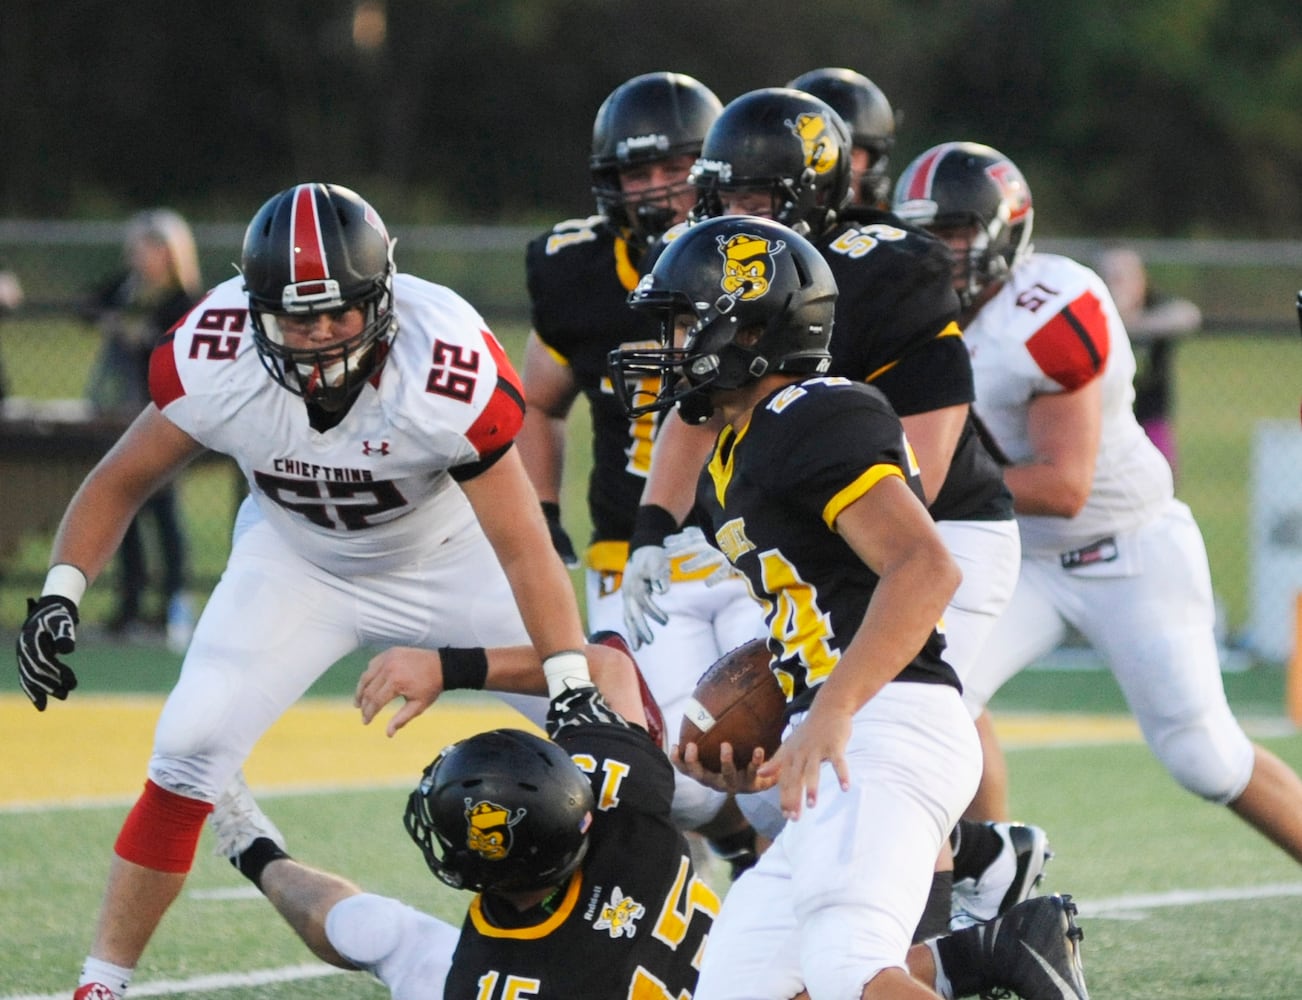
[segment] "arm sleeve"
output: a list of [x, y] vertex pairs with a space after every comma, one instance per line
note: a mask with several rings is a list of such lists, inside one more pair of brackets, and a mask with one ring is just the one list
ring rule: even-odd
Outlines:
[[459, 929], [394, 899], [364, 892], [341, 901], [330, 910], [325, 923], [326, 936], [339, 954], [360, 968], [370, 972], [390, 989], [394, 1000], [443, 1000], [445, 982], [459, 938]]

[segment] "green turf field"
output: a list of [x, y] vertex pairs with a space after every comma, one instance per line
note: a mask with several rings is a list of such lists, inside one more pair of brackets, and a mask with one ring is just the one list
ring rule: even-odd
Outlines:
[[[1010, 684], [994, 702], [1008, 734], [1015, 809], [1048, 829], [1058, 855], [1047, 871], [1046, 889], [1073, 892], [1081, 903], [1088, 975], [1095, 998], [1209, 1000], [1302, 998], [1302, 870], [1227, 813], [1180, 791], [1124, 727], [1103, 725], [1125, 711], [1114, 683], [1100, 671], [1030, 671]], [[25, 780], [61, 772], [64, 761], [94, 773], [125, 755], [132, 783], [142, 779], [149, 727], [135, 703], [71, 738], [51, 735], [58, 704], [32, 726], [11, 669], [0, 671], [0, 713], [10, 777], [0, 783], [0, 999], [67, 998], [90, 939], [111, 843], [130, 801], [126, 794], [96, 805], [49, 801], [4, 806], [20, 769]], [[1245, 621], [1248, 604], [1248, 511], [1251, 431], [1256, 419], [1295, 417], [1302, 360], [1294, 342], [1265, 336], [1198, 340], [1181, 349], [1179, 429], [1184, 455], [1180, 491], [1204, 526], [1217, 587], [1234, 627]], [[361, 976], [328, 975], [225, 862], [209, 857], [206, 834], [195, 873], [139, 969], [132, 995], [231, 999], [381, 997], [384, 991]], [[265, 794], [264, 803], [301, 859], [336, 869], [371, 887], [456, 919], [466, 900], [436, 884], [400, 827], [407, 780], [377, 769], [373, 781], [338, 783], [337, 758], [324, 755], [306, 764], [295, 794]], [[170, 685], [180, 659], [152, 647], [112, 644], [95, 629], [111, 603], [106, 579], [88, 596], [81, 649], [73, 660], [84, 682], [73, 701], [97, 692], [162, 694]], [[222, 469], [191, 472], [184, 486], [198, 576], [214, 580], [224, 561], [232, 502], [232, 482]], [[1225, 676], [1232, 702], [1261, 741], [1302, 770], [1302, 737], [1281, 718], [1283, 674], [1260, 667]], [[587, 537], [583, 502], [588, 426], [582, 405], [572, 424], [565, 518], [577, 542]], [[33, 537], [23, 548], [0, 591], [5, 620], [16, 629], [30, 578], [43, 572], [49, 539]], [[15, 391], [77, 396], [80, 381], [53, 382], [49, 365], [13, 361], [14, 328], [6, 326], [6, 358]], [[323, 698], [347, 695], [363, 658], [359, 654], [332, 670], [312, 691]], [[46, 331], [65, 358], [87, 353], [84, 331]], [[413, 778], [438, 746], [434, 736], [410, 743], [410, 764], [397, 770]], [[43, 800], [75, 799], [77, 781], [61, 777], [41, 785]], [[514, 357], [518, 357], [523, 328], [498, 327]], [[1081, 712], [1101, 721], [1096, 734], [1080, 724]]]
[[[1302, 870], [1223, 809], [1204, 803], [1177, 788], [1123, 724], [1116, 685], [1100, 671], [1038, 670], [1015, 679], [994, 702], [1009, 753], [1015, 813], [1047, 828], [1057, 855], [1048, 868], [1044, 889], [1071, 892], [1080, 901], [1091, 995], [1112, 1000], [1250, 1000], [1297, 998], [1302, 980]], [[40, 717], [0, 682], [0, 723], [7, 729], [6, 759], [13, 771], [0, 779], [0, 999], [67, 998], [91, 936], [109, 850], [132, 796], [126, 793], [92, 805], [66, 801], [110, 768], [127, 767], [127, 788], [139, 786], [154, 708], [130, 700], [98, 726], [66, 731], [59, 715], [105, 691], [162, 692], [177, 668], [176, 657], [148, 647], [115, 646], [89, 639], [77, 660], [84, 682], [69, 702]], [[310, 754], [292, 767], [295, 790], [287, 794], [276, 760], [306, 748], [268, 739], [250, 761], [249, 774], [280, 775], [252, 781], [298, 858], [347, 874], [365, 886], [458, 920], [467, 899], [436, 883], [400, 827], [405, 792], [446, 734], [440, 723], [384, 748], [399, 759], [376, 764], [372, 782], [341, 776], [339, 760], [310, 742], [363, 746], [384, 741], [342, 709], [319, 725], [337, 728], [301, 738]], [[225, 862], [210, 856], [206, 832], [195, 870], [138, 971], [132, 995], [244, 1000], [384, 997], [384, 992], [364, 976], [333, 975], [309, 955], [269, 908]], [[1225, 677], [1231, 701], [1256, 739], [1302, 769], [1302, 737], [1281, 718], [1283, 676], [1276, 670], [1253, 670]], [[311, 719], [349, 692], [362, 659], [358, 655], [336, 667], [291, 716]], [[69, 770], [73, 775], [35, 783], [45, 801], [5, 806], [22, 779]], [[138, 759], [121, 761], [116, 749], [135, 742]]]

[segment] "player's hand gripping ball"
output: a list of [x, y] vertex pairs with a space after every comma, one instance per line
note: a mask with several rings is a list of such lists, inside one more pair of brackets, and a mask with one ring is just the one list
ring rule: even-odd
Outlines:
[[679, 746], [696, 743], [701, 764], [715, 773], [721, 771], [720, 744], [726, 742], [732, 745], [734, 762], [744, 768], [756, 746], [762, 746], [768, 760], [780, 745], [786, 701], [776, 678], [769, 667], [770, 654], [764, 640], [756, 639], [726, 653], [703, 674], [685, 708], [680, 728]]

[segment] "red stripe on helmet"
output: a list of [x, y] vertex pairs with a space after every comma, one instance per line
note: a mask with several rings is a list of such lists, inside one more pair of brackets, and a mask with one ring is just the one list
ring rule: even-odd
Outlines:
[[936, 167], [942, 157], [948, 152], [952, 145], [947, 143], [935, 148], [920, 159], [909, 179], [909, 185], [903, 200], [920, 200], [929, 198]]
[[314, 185], [299, 185], [294, 192], [291, 217], [292, 237], [291, 257], [289, 270], [291, 281], [295, 283], [306, 280], [327, 278], [325, 246], [323, 242]]

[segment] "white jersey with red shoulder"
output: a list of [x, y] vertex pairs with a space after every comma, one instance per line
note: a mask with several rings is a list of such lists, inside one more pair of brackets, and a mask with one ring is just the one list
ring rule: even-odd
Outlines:
[[1126, 331], [1103, 280], [1089, 268], [1062, 256], [1035, 253], [1018, 263], [1001, 289], [981, 309], [963, 331], [973, 363], [977, 412], [1008, 459], [1016, 464], [1033, 459], [1026, 418], [1033, 397], [1076, 390], [1096, 379], [1102, 379], [1102, 427], [1092, 491], [1082, 511], [1072, 518], [1018, 514], [1023, 549], [1029, 552], [1063, 552], [1146, 522], [1174, 495], [1170, 468], [1133, 415], [1135, 360]]
[[504, 350], [475, 309], [450, 289], [401, 273], [394, 278], [394, 298], [399, 327], [382, 370], [365, 385], [340, 423], [322, 433], [311, 427], [305, 401], [278, 385], [264, 369], [254, 343], [242, 277], [217, 285], [160, 344], [152, 359], [150, 381], [153, 401], [168, 420], [212, 450], [231, 456], [238, 464], [262, 513], [302, 555], [324, 568], [345, 574], [385, 571], [418, 561], [457, 532], [480, 529], [450, 470], [475, 471], [475, 464], [509, 446], [521, 426], [524, 404], [520, 381]]

